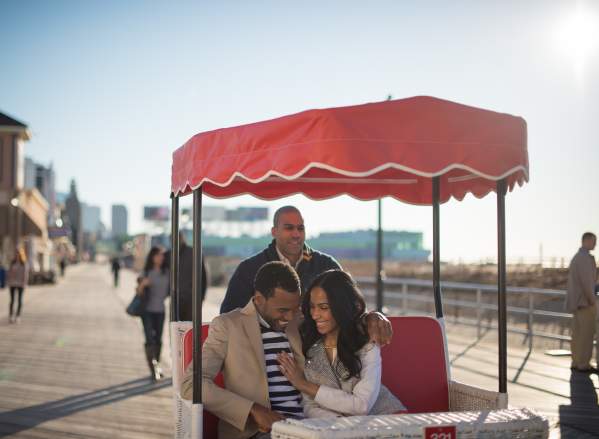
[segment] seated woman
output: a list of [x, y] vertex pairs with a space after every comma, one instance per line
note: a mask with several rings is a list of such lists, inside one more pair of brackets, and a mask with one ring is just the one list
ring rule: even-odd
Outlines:
[[361, 318], [365, 311], [365, 300], [350, 275], [340, 270], [329, 270], [317, 277], [302, 299], [302, 308], [304, 320], [300, 328], [305, 358], [305, 368], [303, 372], [297, 367], [289, 354], [281, 353], [278, 356], [281, 371], [292, 384], [303, 393], [304, 416], [309, 417], [324, 417], [358, 415], [390, 414], [404, 411], [405, 407], [381, 382], [382, 368], [380, 348], [370, 341]]

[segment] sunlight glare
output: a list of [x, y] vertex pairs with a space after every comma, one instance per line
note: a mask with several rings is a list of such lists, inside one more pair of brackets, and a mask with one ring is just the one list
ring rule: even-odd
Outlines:
[[583, 78], [586, 63], [591, 56], [596, 55], [599, 48], [599, 15], [595, 12], [585, 7], [582, 2], [578, 2], [576, 10], [564, 21], [558, 32], [558, 37], [560, 48], [573, 59], [573, 66], [578, 80], [582, 80]]

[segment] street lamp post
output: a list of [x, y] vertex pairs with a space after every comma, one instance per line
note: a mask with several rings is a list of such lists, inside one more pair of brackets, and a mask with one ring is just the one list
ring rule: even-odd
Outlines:
[[17, 195], [10, 200], [11, 207], [12, 206], [16, 209], [15, 218], [16, 217], [14, 230], [15, 230], [14, 244], [15, 248], [18, 248], [20, 243], [21, 229], [21, 220], [20, 216], [19, 199]]

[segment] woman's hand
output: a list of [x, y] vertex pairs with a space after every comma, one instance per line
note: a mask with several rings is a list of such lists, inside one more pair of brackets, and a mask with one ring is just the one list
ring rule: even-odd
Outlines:
[[145, 277], [138, 279], [138, 284], [136, 290], [136, 291], [139, 296], [143, 296], [146, 287], [149, 287], [151, 284], [149, 278]]
[[308, 395], [312, 398], [314, 398], [319, 389], [320, 385], [307, 381], [304, 374], [295, 362], [292, 356], [285, 352], [281, 352], [276, 356], [279, 363], [279, 368], [281, 372], [294, 387], [301, 392]]
[[284, 352], [277, 353], [277, 359], [279, 363], [279, 368], [281, 372], [288, 380], [291, 384], [299, 390], [300, 387], [306, 379], [303, 373], [297, 366], [294, 360], [288, 353]]

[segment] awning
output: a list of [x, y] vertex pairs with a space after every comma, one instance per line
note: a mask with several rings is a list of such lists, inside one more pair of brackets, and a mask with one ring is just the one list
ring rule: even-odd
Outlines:
[[479, 198], [496, 189], [496, 181], [505, 178], [509, 189], [528, 181], [527, 124], [521, 117], [476, 108], [432, 97], [421, 96], [404, 99], [337, 108], [311, 110], [271, 120], [197, 134], [173, 153], [171, 193], [181, 196], [202, 185], [204, 194], [218, 198], [249, 194], [267, 200], [299, 193], [313, 199], [324, 199], [344, 194], [363, 200], [368, 200], [388, 196], [413, 204], [432, 204], [432, 177], [440, 177], [441, 203], [452, 197], [461, 200], [468, 192]]
[[22, 233], [25, 235], [29, 234], [47, 237], [47, 216], [49, 208], [48, 203], [37, 189], [29, 189], [21, 192], [19, 198], [19, 207], [24, 214], [22, 217]]

